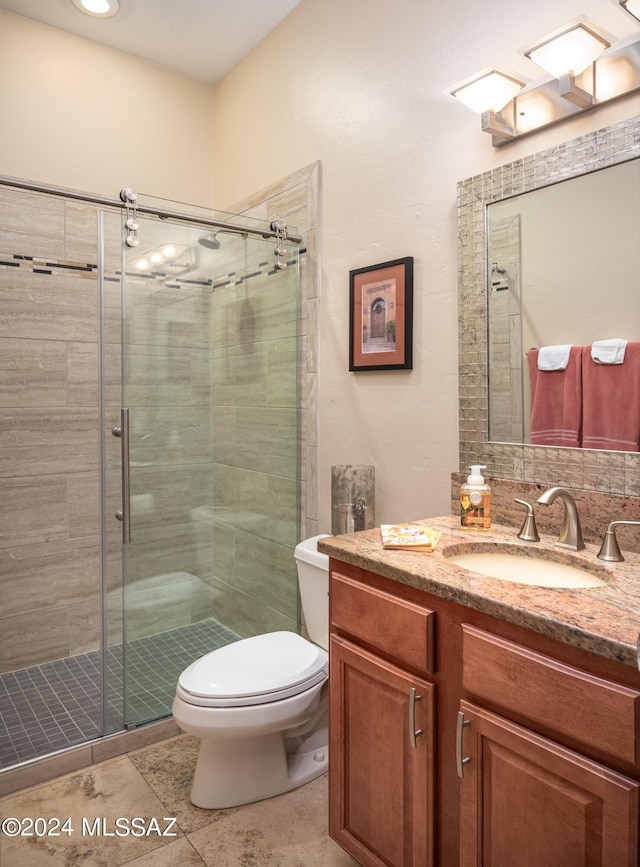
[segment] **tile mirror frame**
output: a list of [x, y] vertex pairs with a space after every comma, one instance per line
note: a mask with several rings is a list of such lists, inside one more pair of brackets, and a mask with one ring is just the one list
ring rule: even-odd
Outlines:
[[457, 188], [458, 242], [459, 398], [460, 471], [464, 473], [470, 464], [487, 464], [489, 477], [545, 484], [560, 484], [579, 489], [635, 496], [640, 496], [640, 453], [565, 448], [488, 441], [488, 366], [486, 206], [494, 202], [629, 160], [640, 156], [640, 115], [458, 182]]

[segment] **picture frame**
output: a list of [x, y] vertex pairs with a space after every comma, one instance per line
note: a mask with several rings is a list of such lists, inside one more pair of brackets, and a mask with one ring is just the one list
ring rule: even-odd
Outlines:
[[349, 316], [349, 371], [405, 370], [412, 368], [413, 292], [413, 256], [394, 260], [350, 271]]

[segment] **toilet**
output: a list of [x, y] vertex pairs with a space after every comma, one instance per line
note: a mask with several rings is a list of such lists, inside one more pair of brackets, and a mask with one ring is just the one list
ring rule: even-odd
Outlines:
[[321, 534], [297, 544], [295, 553], [302, 608], [311, 642], [294, 632], [278, 631], [243, 639], [213, 651], [194, 662], [180, 675], [172, 708], [173, 716], [181, 730], [201, 739], [190, 799], [195, 806], [207, 809], [232, 807], [271, 797], [304, 784], [325, 772], [328, 764], [328, 557], [317, 551], [317, 541], [327, 535]]

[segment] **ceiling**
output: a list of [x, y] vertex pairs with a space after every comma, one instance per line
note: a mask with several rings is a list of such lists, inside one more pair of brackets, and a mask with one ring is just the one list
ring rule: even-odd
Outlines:
[[215, 83], [274, 28], [301, 0], [120, 0], [120, 12], [112, 18], [101, 19], [81, 13], [70, 0], [0, 0], [0, 8], [133, 55], [209, 83]]

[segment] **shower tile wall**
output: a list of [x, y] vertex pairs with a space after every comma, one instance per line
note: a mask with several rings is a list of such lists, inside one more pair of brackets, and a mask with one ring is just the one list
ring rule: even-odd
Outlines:
[[[136, 250], [128, 250], [124, 300], [126, 346], [123, 397], [116, 388], [108, 397], [108, 427], [119, 425], [120, 400], [130, 409], [131, 441], [130, 461], [132, 541], [126, 551], [126, 641], [132, 641], [193, 623], [212, 615], [212, 531], [192, 518], [195, 510], [211, 502], [213, 456], [211, 390], [211, 281], [164, 279], [135, 272]], [[119, 439], [107, 437], [115, 454], [108, 462], [110, 481], [106, 523], [115, 530], [109, 548], [119, 550], [121, 527], [112, 517], [120, 507]], [[113, 592], [109, 597], [111, 623], [118, 627], [119, 577], [116, 573]], [[182, 243], [190, 231], [184, 227], [167, 225], [165, 242]], [[149, 246], [149, 234], [158, 221], [141, 221], [141, 247]], [[111, 347], [114, 357], [120, 354], [119, 340]]]
[[322, 163], [318, 161], [308, 165], [252, 195], [229, 206], [229, 211], [269, 222], [274, 219], [282, 219], [288, 226], [295, 226], [305, 242], [305, 252], [299, 260], [300, 274], [299, 334], [298, 354], [300, 441], [300, 538], [307, 538], [325, 530], [319, 518], [317, 405], [319, 366], [318, 333], [321, 275], [320, 259], [321, 231]]
[[6, 671], [85, 652], [98, 646], [100, 627], [98, 305], [95, 208], [42, 195], [0, 188], [0, 471], [3, 493], [0, 499], [0, 671]]
[[[306, 538], [321, 532], [318, 507], [317, 450], [318, 311], [320, 278], [321, 162], [315, 162], [229, 207], [228, 211], [268, 222], [278, 217], [304, 237], [305, 251], [299, 259], [298, 345], [296, 366], [294, 342], [283, 335], [288, 331], [287, 315], [278, 314], [269, 323], [273, 340], [269, 354], [264, 354], [262, 371], [270, 378], [269, 395], [241, 377], [242, 352], [235, 356], [239, 390], [246, 405], [232, 407], [233, 392], [220, 397], [225, 406], [217, 404], [214, 422], [217, 451], [216, 477], [228, 502], [235, 492], [248, 490], [254, 482], [264, 502], [277, 496], [281, 515], [290, 508], [297, 491], [283, 468], [288, 461], [293, 408], [284, 406], [278, 396], [281, 386], [288, 390], [297, 367], [298, 382], [299, 516], [298, 538]], [[250, 545], [243, 544], [244, 534], [235, 530], [232, 535], [219, 514], [214, 520], [214, 544], [217, 581], [216, 616], [242, 636], [266, 630], [295, 628], [296, 575], [290, 555], [291, 528], [278, 521], [265, 523]], [[268, 437], [256, 438], [258, 419], [266, 420]], [[255, 472], [260, 457], [263, 471], [275, 477], [268, 483]], [[259, 295], [262, 303], [273, 294], [270, 290]], [[242, 327], [247, 330], [252, 322], [245, 316]], [[278, 367], [285, 378], [275, 378]], [[259, 399], [251, 404], [250, 391]]]
[[[94, 651], [100, 647], [101, 624], [100, 529], [99, 306], [97, 266], [98, 208], [14, 189], [0, 188], [0, 471], [4, 493], [0, 501], [0, 672]], [[191, 509], [211, 499], [210, 351], [204, 325], [200, 342], [185, 350], [181, 336], [194, 337], [190, 320], [203, 322], [201, 300], [180, 296], [180, 309], [153, 286], [155, 304], [139, 298], [131, 352], [136, 372], [127, 383], [127, 397], [142, 407], [132, 422], [143, 443], [144, 454], [132, 453], [133, 514], [137, 533], [128, 553], [127, 639], [133, 640], [211, 617], [212, 530], [189, 520]], [[105, 430], [118, 426], [121, 392], [120, 213], [105, 214]], [[109, 644], [122, 643], [122, 563], [121, 526], [114, 518], [121, 501], [120, 440], [106, 435], [106, 546]], [[154, 365], [170, 373], [166, 385], [171, 408], [159, 408], [149, 375]], [[158, 321], [171, 314], [174, 345], [157, 346]], [[175, 403], [180, 404], [181, 435], [179, 451], [169, 435], [176, 427]]]
[[216, 600], [214, 615], [241, 636], [279, 629], [298, 629], [297, 578], [292, 552], [298, 540], [298, 443], [296, 339], [298, 301], [296, 256], [292, 258], [289, 271], [274, 272], [271, 245], [261, 244], [261, 259], [249, 270], [247, 279], [241, 271], [234, 276], [234, 286], [223, 280], [215, 282], [213, 319], [214, 337], [213, 375], [215, 460], [213, 489], [215, 493], [213, 517]]
[[197, 247], [200, 232], [142, 220], [139, 232], [142, 247], [151, 232], [161, 230], [164, 243], [185, 244], [194, 254], [189, 272], [170, 280], [153, 273], [144, 276], [135, 273], [136, 251], [128, 251], [125, 299], [125, 404], [130, 408], [132, 432], [131, 473], [133, 540], [127, 551], [127, 641], [213, 615], [240, 636], [275, 629], [297, 629], [297, 587], [293, 549], [298, 537], [296, 341], [298, 281], [294, 255], [290, 271], [275, 271], [272, 242], [226, 236], [214, 255]]
[[[298, 537], [317, 533], [315, 400], [317, 371], [316, 333], [319, 164], [314, 164], [257, 195], [236, 211], [264, 220], [280, 214], [305, 237], [307, 252], [301, 257], [299, 321], [299, 407], [282, 405], [282, 382], [288, 390], [296, 376], [296, 342], [283, 309], [265, 318], [263, 282], [273, 270], [273, 250], [268, 249], [268, 267], [254, 280], [251, 299], [238, 297], [238, 321], [243, 340], [256, 325], [271, 332], [256, 350], [262, 380], [243, 379], [247, 358], [239, 346], [227, 346], [228, 355], [215, 357], [202, 342], [184, 357], [175, 338], [166, 350], [140, 339], [144, 317], [167, 315], [172, 305], [138, 306], [134, 332], [138, 382], [129, 382], [129, 394], [142, 399], [133, 424], [144, 439], [145, 456], [132, 453], [133, 510], [138, 532], [126, 558], [133, 561], [133, 591], [129, 638], [139, 638], [157, 631], [156, 604], [164, 598], [162, 630], [212, 615], [241, 635], [274, 628], [295, 628], [297, 621], [295, 579], [291, 550]], [[97, 209], [92, 205], [0, 186], [0, 472], [4, 496], [0, 500], [0, 671], [12, 670], [98, 649], [101, 621], [100, 550]], [[105, 350], [105, 431], [119, 424], [121, 336], [119, 258], [120, 214], [106, 213]], [[121, 527], [112, 517], [120, 507], [119, 439], [106, 435], [106, 554], [110, 644], [122, 642]], [[171, 415], [151, 406], [143, 372], [160, 363], [170, 373], [174, 397], [179, 401], [187, 388], [196, 398], [179, 413], [190, 421], [180, 440], [181, 456], [169, 461]], [[227, 522], [230, 505], [237, 512], [249, 490], [284, 513], [298, 501], [303, 507], [298, 531], [278, 520], [263, 523], [248, 546], [247, 526]], [[210, 422], [206, 405], [211, 385], [225, 366], [236, 378], [235, 391], [224, 386]], [[284, 467], [291, 457], [291, 429], [301, 422], [302, 478], [297, 481]], [[210, 445], [204, 431], [212, 432], [218, 449], [215, 465], [200, 460]], [[213, 485], [219, 485], [225, 516], [210, 507]], [[193, 293], [191, 312], [212, 301], [210, 293]], [[258, 435], [258, 421], [265, 422], [267, 435]], [[153, 501], [154, 521], [147, 510]]]
[[[98, 253], [99, 208], [89, 204], [0, 185], [0, 547], [0, 672], [10, 679], [47, 665], [74, 664], [100, 650], [102, 618], [101, 555], [106, 567], [108, 642], [116, 653], [123, 643], [123, 597], [128, 608], [125, 653], [130, 656], [134, 645], [217, 620], [239, 635], [298, 626], [297, 591], [292, 549], [298, 538], [318, 533], [316, 470], [317, 322], [320, 164], [314, 164], [264, 190], [234, 212], [264, 220], [280, 215], [306, 238], [306, 255], [284, 275], [294, 295], [287, 307], [263, 306], [273, 287], [273, 246], [262, 242], [260, 267], [241, 274], [236, 263], [232, 282], [246, 283], [233, 299], [231, 340], [220, 334], [212, 306], [212, 278], [207, 285], [158, 286], [158, 281], [138, 280], [132, 316], [128, 320], [125, 379], [126, 404], [134, 403], [132, 462], [134, 540], [125, 550], [127, 592], [122, 592], [123, 556], [120, 525], [114, 517], [121, 504], [120, 440], [112, 435], [122, 403], [121, 209], [104, 209], [103, 373], [105, 474], [104, 545], [101, 552], [100, 453], [101, 448]], [[146, 719], [145, 712], [123, 706], [119, 669], [107, 679], [105, 699], [131, 721]], [[162, 405], [152, 375], [165, 372]], [[213, 351], [213, 336], [226, 343], [226, 352]], [[100, 730], [100, 708], [96, 704], [91, 725]], [[106, 733], [121, 727], [117, 712]], [[266, 505], [275, 506], [274, 518], [265, 520]], [[128, 682], [130, 697], [138, 685]]]

